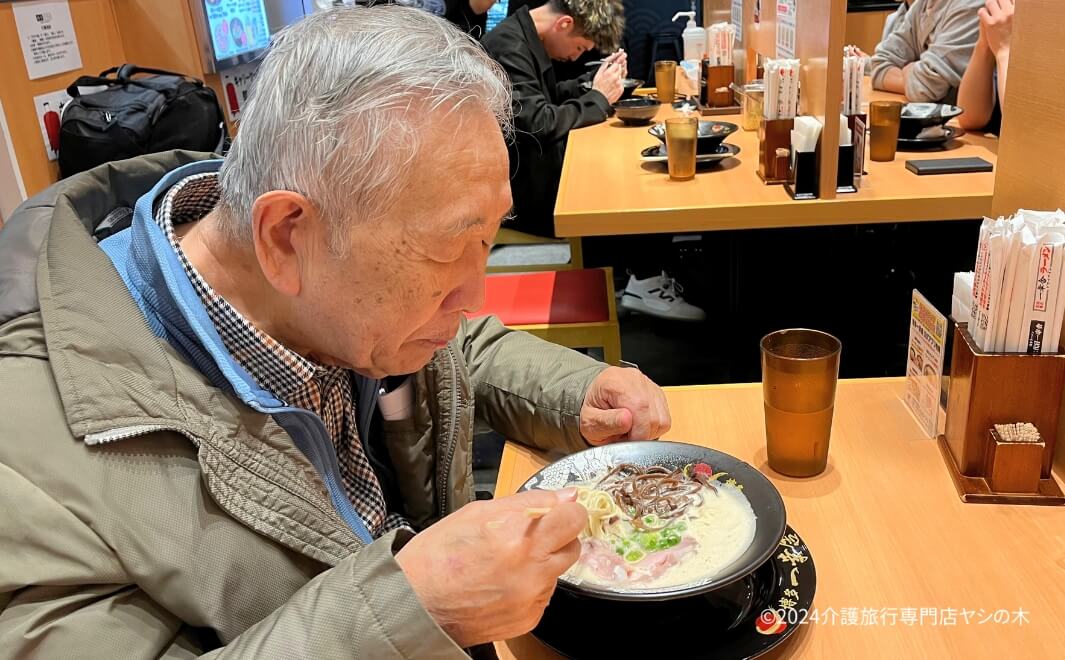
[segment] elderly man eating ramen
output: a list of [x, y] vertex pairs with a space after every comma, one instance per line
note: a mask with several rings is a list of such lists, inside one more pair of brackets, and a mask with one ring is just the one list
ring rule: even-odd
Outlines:
[[[228, 157], [172, 151], [106, 165], [60, 182], [21, 206], [0, 237], [0, 658], [449, 658], [531, 630], [543, 612], [559, 575], [577, 559], [586, 513], [570, 493], [540, 491], [472, 503], [471, 440], [474, 418], [534, 447], [577, 451], [591, 444], [660, 436], [671, 424], [662, 391], [637, 370], [615, 368], [500, 325], [494, 318], [465, 320], [483, 301], [486, 258], [495, 233], [511, 207], [506, 143], [511, 103], [505, 75], [468, 36], [428, 13], [400, 7], [339, 8], [310, 16], [280, 35], [265, 58]], [[536, 520], [525, 513], [532, 506], [548, 512]]]

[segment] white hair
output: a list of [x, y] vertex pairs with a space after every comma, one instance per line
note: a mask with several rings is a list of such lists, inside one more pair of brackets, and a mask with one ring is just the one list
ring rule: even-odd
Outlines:
[[459, 110], [491, 113], [506, 136], [511, 133], [511, 88], [504, 72], [475, 41], [443, 19], [420, 10], [396, 6], [367, 7], [339, 7], [309, 16], [279, 33], [260, 66], [249, 101], [243, 109], [238, 133], [220, 171], [220, 223], [229, 239], [251, 241], [252, 208], [257, 197], [274, 190], [296, 191], [309, 199], [330, 223], [330, 249], [342, 256], [348, 243], [346, 229], [353, 223], [385, 214], [409, 182], [410, 165], [418, 153], [419, 137], [429, 122], [447, 121]]

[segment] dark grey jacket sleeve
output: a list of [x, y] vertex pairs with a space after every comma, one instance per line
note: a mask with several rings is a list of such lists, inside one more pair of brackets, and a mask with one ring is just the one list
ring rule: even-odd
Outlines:
[[572, 129], [605, 121], [609, 115], [611, 108], [605, 97], [599, 91], [591, 90], [557, 104], [552, 103], [540, 86], [534, 63], [529, 53], [515, 49], [509, 49], [495, 56], [511, 79], [513, 87], [515, 128], [519, 131], [531, 134], [543, 143], [564, 140]]
[[563, 100], [576, 99], [590, 92], [589, 87], [593, 78], [594, 70], [574, 79], [566, 80], [559, 82], [556, 86], [556, 99]]

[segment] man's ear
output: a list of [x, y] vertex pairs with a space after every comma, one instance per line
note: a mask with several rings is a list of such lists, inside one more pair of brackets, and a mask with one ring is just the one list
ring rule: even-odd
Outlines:
[[265, 278], [280, 294], [295, 297], [301, 292], [304, 262], [316, 252], [316, 246], [322, 235], [321, 218], [315, 206], [303, 195], [289, 191], [271, 191], [258, 197], [253, 206], [253, 241], [258, 262]]
[[556, 30], [562, 34], [566, 34], [572, 30], [574, 23], [572, 16], [564, 15], [556, 19], [555, 26]]

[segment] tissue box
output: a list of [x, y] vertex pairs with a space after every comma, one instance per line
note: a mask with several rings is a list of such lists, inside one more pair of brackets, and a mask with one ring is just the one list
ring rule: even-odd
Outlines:
[[[953, 291], [953, 297], [956, 298], [963, 307], [968, 308], [972, 308], [972, 295], [974, 272], [960, 272], [954, 274]], [[966, 320], [967, 317], [961, 317], [955, 316], [955, 320]]]
[[951, 312], [951, 316], [956, 322], [963, 323], [967, 323], [971, 316], [971, 307], [967, 305], [955, 295], [956, 296], [952, 296]]

